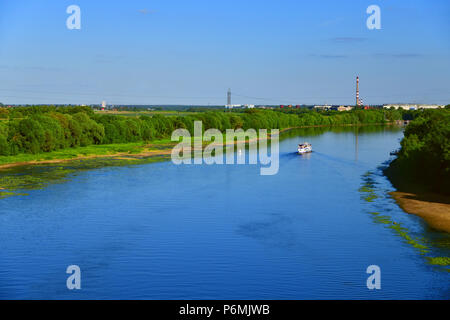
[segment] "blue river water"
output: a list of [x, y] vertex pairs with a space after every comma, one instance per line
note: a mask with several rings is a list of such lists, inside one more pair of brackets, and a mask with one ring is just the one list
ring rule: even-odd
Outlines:
[[[401, 128], [380, 126], [334, 130], [297, 130], [284, 135], [280, 142], [280, 166], [278, 174], [271, 176], [260, 176], [260, 165], [175, 165], [170, 161], [136, 165], [99, 168], [72, 173], [66, 181], [50, 184], [38, 190], [28, 190], [26, 195], [0, 199], [0, 299], [450, 299], [450, 274], [446, 268], [428, 263], [427, 257], [449, 257], [449, 235], [432, 229], [419, 218], [402, 211], [388, 193], [394, 189], [379, 169], [390, 158], [389, 152], [398, 148], [403, 134]], [[66, 286], [66, 267], [77, 264], [81, 270], [81, 290], [68, 290]], [[368, 290], [366, 268], [377, 264], [381, 270], [381, 290]], [[312, 143], [315, 152], [305, 156], [295, 154], [297, 144], [304, 141]], [[401, 235], [376, 218], [375, 212], [402, 226], [404, 231]], [[369, 201], [361, 190], [369, 177], [374, 196]], [[407, 239], [416, 239], [428, 249], [423, 253]]]

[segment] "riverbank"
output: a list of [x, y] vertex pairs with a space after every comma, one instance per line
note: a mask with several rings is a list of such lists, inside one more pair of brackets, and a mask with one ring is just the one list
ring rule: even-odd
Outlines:
[[169, 140], [161, 140], [150, 144], [137, 143], [102, 145], [98, 145], [60, 150], [47, 153], [33, 154], [24, 154], [13, 156], [0, 157], [0, 169], [7, 169], [20, 166], [42, 164], [54, 164], [86, 159], [103, 158], [139, 158], [171, 154], [171, 148], [175, 145]]
[[[93, 145], [84, 147], [70, 148], [45, 153], [33, 154], [21, 154], [13, 156], [0, 156], [0, 170], [29, 165], [46, 164], [52, 164], [63, 163], [78, 160], [101, 158], [115, 158], [119, 159], [124, 158], [128, 159], [170, 155], [172, 148], [178, 143], [167, 139], [163, 139], [145, 143], [141, 142], [117, 144]], [[279, 130], [280, 134], [294, 129], [311, 128], [326, 128], [331, 126], [319, 125], [314, 125], [310, 126], [304, 126], [284, 128]], [[394, 123], [378, 123], [376, 124], [344, 124], [331, 127], [355, 127], [379, 125], [394, 125]], [[208, 145], [210, 142], [202, 142], [203, 146]], [[247, 138], [246, 143], [249, 142]]]
[[[171, 154], [172, 150], [178, 143], [167, 139], [152, 142], [147, 144], [139, 143], [99, 145], [60, 150], [47, 153], [35, 154], [22, 154], [15, 156], [0, 157], [0, 170], [29, 165], [46, 164], [55, 164], [68, 162], [78, 160], [86, 160], [98, 158], [109, 159], [129, 160], [147, 158], [159, 156], [166, 156]], [[245, 139], [245, 143], [261, 140], [259, 137], [255, 139]], [[207, 145], [212, 143], [201, 141], [202, 149]], [[230, 146], [231, 144], [222, 143], [224, 147]], [[193, 147], [191, 151], [200, 151]], [[192, 138], [192, 143], [194, 143], [195, 138]], [[268, 137], [269, 141], [271, 137], [269, 133]], [[280, 130], [281, 133], [286, 130]], [[239, 143], [236, 140], [234, 144]]]
[[450, 197], [444, 195], [440, 195], [428, 193], [424, 193], [422, 194], [396, 191], [390, 193], [391, 195], [405, 212], [419, 216], [425, 220], [430, 226], [438, 230], [450, 233]]

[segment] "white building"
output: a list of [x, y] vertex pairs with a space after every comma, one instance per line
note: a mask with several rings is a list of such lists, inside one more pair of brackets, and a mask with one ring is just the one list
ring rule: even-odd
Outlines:
[[314, 109], [325, 110], [331, 109], [332, 107], [333, 106], [325, 105], [318, 105], [314, 106]]
[[228, 109], [236, 108], [240, 108], [243, 106], [239, 104], [231, 104], [229, 105], [225, 105], [225, 108]]
[[434, 109], [443, 108], [446, 106], [442, 105], [435, 105], [415, 104], [389, 104], [387, 105], [383, 105], [383, 108], [388, 109], [393, 108], [397, 110], [397, 109], [410, 110], [429, 109]]
[[341, 112], [344, 111], [351, 111], [353, 108], [353, 106], [340, 106], [336, 109]]

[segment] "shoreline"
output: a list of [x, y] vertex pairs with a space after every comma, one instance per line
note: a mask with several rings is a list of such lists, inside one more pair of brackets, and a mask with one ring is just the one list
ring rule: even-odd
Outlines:
[[[80, 160], [89, 160], [99, 158], [107, 158], [111, 159], [128, 160], [154, 157], [159, 156], [166, 156], [171, 154], [173, 148], [179, 143], [177, 142], [166, 144], [150, 144], [143, 146], [141, 151], [132, 153], [130, 152], [123, 152], [99, 154], [79, 155], [75, 157], [65, 158], [60, 158], [45, 160], [34, 160], [8, 163], [0, 165], [0, 171], [6, 169], [23, 166], [46, 164], [54, 164], [63, 163]], [[163, 145], [168, 148], [156, 150], [150, 148], [156, 146], [161, 146]], [[250, 140], [246, 139], [243, 143], [247, 144], [254, 141], [259, 141], [260, 138]], [[191, 150], [192, 152], [201, 151], [192, 146]], [[232, 145], [224, 143], [222, 147], [228, 147]], [[202, 151], [205, 146], [211, 144], [202, 144]], [[239, 142], [235, 140], [234, 145], [235, 145]], [[268, 139], [270, 141], [270, 133]], [[102, 146], [108, 146], [107, 144]], [[127, 144], [124, 144], [125, 147]], [[286, 130], [292, 129], [290, 128]]]
[[21, 162], [17, 162], [0, 165], [0, 170], [23, 166], [45, 164], [55, 164], [69, 162], [79, 160], [88, 160], [98, 158], [106, 158], [127, 159], [147, 157], [157, 156], [170, 154], [170, 152], [166, 152], [160, 151], [148, 151], [140, 153], [122, 153], [100, 154], [96, 154], [83, 156], [79, 156], [71, 158], [63, 159], [39, 160], [34, 160]]
[[428, 193], [413, 193], [407, 192], [395, 191], [389, 193], [405, 213], [416, 215], [422, 218], [428, 225], [437, 230], [450, 233], [450, 197], [443, 195]]
[[[29, 165], [52, 164], [62, 163], [79, 160], [86, 160], [98, 158], [118, 158], [116, 159], [124, 158], [128, 159], [137, 158], [145, 158], [155, 156], [159, 156], [170, 155], [173, 147], [178, 143], [176, 142], [170, 142], [166, 139], [159, 143], [157, 142], [139, 146], [143, 149], [136, 152], [129, 152], [131, 151], [124, 152], [100, 153], [101, 149], [108, 148], [108, 145], [101, 145], [87, 146], [92, 148], [99, 147], [98, 153], [94, 153], [87, 155], [82, 155], [78, 154], [75, 156], [66, 158], [40, 159], [13, 162], [2, 164], [0, 164], [0, 170]], [[319, 127], [353, 127], [377, 125], [392, 125], [396, 123], [376, 123], [372, 124], [344, 124], [336, 126], [317, 125], [294, 127], [279, 129], [279, 133], [281, 133], [296, 129]], [[136, 147], [137, 143], [125, 143], [123, 144], [118, 144], [118, 146], [122, 145], [124, 147], [128, 146], [131, 148]], [[159, 150], [151, 149], [151, 147], [157, 147], [162, 146], [170, 147], [170, 149], [165, 149]], [[76, 152], [76, 149], [63, 149], [54, 152], [56, 153], [66, 151], [71, 151]], [[43, 158], [47, 157], [52, 153], [40, 153], [42, 154], [37, 154]], [[24, 154], [32, 158], [33, 154]], [[224, 148], [230, 144], [223, 143]], [[246, 144], [250, 142], [247, 138], [245, 141]], [[268, 134], [268, 140], [271, 139], [270, 134]], [[260, 137], [255, 140], [259, 141]], [[238, 143], [236, 140], [234, 144]]]

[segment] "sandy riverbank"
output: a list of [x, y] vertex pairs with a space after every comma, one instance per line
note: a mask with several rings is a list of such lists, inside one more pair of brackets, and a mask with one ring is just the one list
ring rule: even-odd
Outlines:
[[430, 194], [416, 194], [397, 191], [390, 193], [402, 209], [408, 213], [417, 215], [424, 219], [431, 227], [441, 231], [450, 232], [450, 197], [442, 195]]

